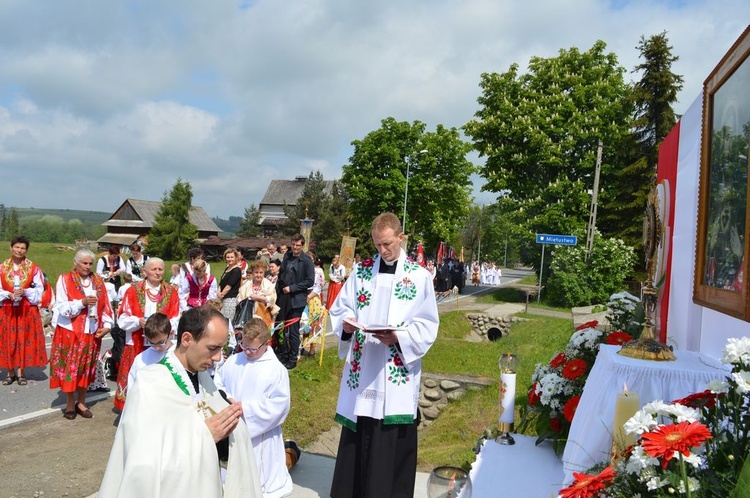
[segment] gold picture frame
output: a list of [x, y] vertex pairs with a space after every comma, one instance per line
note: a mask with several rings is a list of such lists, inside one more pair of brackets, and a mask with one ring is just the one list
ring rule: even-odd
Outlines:
[[750, 322], [750, 308], [747, 278], [750, 261], [748, 239], [750, 232], [750, 216], [748, 171], [750, 171], [750, 90], [750, 25], [740, 37], [704, 82], [696, 260], [694, 278], [694, 302], [701, 305]]

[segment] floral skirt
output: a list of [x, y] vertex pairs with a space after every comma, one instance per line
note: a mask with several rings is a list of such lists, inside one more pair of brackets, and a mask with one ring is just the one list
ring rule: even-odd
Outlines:
[[133, 345], [125, 345], [118, 370], [117, 387], [114, 402], [115, 409], [123, 410], [127, 394], [129, 372], [134, 362], [136, 356], [145, 350], [145, 346], [143, 342], [143, 333], [141, 329], [138, 332], [134, 332], [132, 336], [133, 341]]
[[48, 363], [43, 326], [38, 307], [30, 304], [24, 299], [18, 306], [14, 306], [10, 303], [5, 304], [0, 307], [0, 368], [11, 370], [18, 367], [22, 369], [29, 367], [43, 367]]
[[55, 330], [51, 351], [50, 370], [50, 389], [60, 388], [65, 393], [71, 393], [80, 388], [87, 388], [94, 378], [102, 339], [97, 339], [94, 334], [88, 334], [78, 333], [58, 326]]

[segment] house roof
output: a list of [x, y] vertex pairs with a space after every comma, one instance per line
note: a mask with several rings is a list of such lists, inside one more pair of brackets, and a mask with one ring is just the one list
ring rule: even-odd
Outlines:
[[108, 233], [103, 236], [97, 240], [98, 243], [103, 244], [112, 244], [125, 246], [129, 246], [138, 240], [139, 236], [138, 234], [134, 234], [122, 233], [114, 234]]
[[[150, 228], [154, 225], [156, 216], [161, 206], [162, 202], [133, 199], [126, 199], [123, 203], [107, 221], [102, 224], [106, 226], [129, 227], [141, 227]], [[198, 232], [220, 232], [221, 230], [201, 207], [193, 206], [190, 210], [190, 222], [197, 227]]]
[[[298, 177], [293, 180], [271, 180], [268, 188], [260, 204], [263, 205], [282, 205], [286, 204], [292, 206], [296, 205], [297, 201], [303, 194], [305, 183], [308, 178], [304, 177]], [[329, 195], [332, 193], [334, 180], [324, 180], [325, 185], [323, 190]]]

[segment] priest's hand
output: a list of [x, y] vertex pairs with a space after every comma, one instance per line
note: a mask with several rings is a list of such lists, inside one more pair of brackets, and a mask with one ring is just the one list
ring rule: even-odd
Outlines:
[[217, 414], [205, 419], [205, 422], [209, 429], [215, 442], [218, 442], [227, 437], [232, 432], [239, 422], [242, 412], [241, 405], [238, 403], [234, 403], [223, 409]]
[[374, 338], [379, 340], [382, 343], [388, 346], [394, 345], [394, 344], [398, 343], [398, 337], [395, 332], [391, 330], [385, 331], [379, 331], [372, 334]]
[[[357, 327], [346, 321], [344, 321], [342, 326], [343, 332], [349, 334], [353, 334], [358, 330]], [[352, 320], [354, 320], [354, 317], [351, 317]]]

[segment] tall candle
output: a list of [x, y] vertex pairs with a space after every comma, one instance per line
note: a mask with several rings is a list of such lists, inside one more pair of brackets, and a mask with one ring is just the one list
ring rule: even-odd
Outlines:
[[635, 439], [634, 435], [626, 434], [623, 427], [626, 422], [640, 409], [640, 401], [637, 393], [629, 391], [626, 386], [623, 392], [618, 393], [616, 400], [613, 428], [613, 446], [618, 454], [635, 443]]
[[515, 408], [516, 373], [501, 373], [500, 380], [500, 410], [499, 423], [512, 426], [514, 422]]

